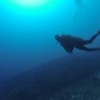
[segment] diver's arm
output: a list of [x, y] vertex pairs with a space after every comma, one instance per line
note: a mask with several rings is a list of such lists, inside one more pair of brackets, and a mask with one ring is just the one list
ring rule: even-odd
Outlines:
[[73, 49], [75, 48], [71, 47], [69, 48], [63, 48], [69, 53], [73, 53]]

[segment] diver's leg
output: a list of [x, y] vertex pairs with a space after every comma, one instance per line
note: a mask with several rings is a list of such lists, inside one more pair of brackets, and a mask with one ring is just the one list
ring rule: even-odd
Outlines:
[[88, 40], [85, 40], [84, 43], [84, 45], [92, 43], [96, 38], [99, 34], [100, 36], [100, 31], [99, 31]]
[[100, 48], [89, 48], [82, 46], [83, 47], [78, 47], [78, 49], [90, 52], [93, 51], [99, 51], [100, 49]]

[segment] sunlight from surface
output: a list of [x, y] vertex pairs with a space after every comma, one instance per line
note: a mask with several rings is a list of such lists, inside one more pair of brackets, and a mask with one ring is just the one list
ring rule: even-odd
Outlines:
[[2, 0], [0, 1], [5, 8], [10, 11], [13, 11], [15, 14], [16, 12], [22, 14], [26, 14], [35, 13], [33, 14], [40, 13], [45, 13], [45, 11], [48, 12], [49, 10], [53, 10], [55, 8], [59, 5], [61, 4], [62, 0]]
[[42, 6], [46, 4], [51, 2], [49, 1], [53, 1], [51, 0], [11, 0], [11, 2], [17, 5], [25, 7], [35, 7], [39, 6], [37, 7]]

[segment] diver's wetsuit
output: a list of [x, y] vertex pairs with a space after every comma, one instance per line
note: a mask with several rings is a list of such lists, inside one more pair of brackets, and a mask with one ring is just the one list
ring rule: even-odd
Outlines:
[[[98, 33], [96, 34], [89, 39], [90, 40], [84, 40], [80, 38], [75, 37], [68, 35], [64, 35], [60, 36], [60, 38], [58, 42], [60, 42], [61, 45], [67, 52], [72, 53], [73, 49], [76, 48], [81, 49], [79, 50], [89, 51], [87, 52], [92, 51], [96, 51], [100, 50], [100, 48], [88, 48], [83, 45], [86, 45], [92, 43], [95, 39], [100, 33]], [[57, 41], [57, 38], [56, 39]]]

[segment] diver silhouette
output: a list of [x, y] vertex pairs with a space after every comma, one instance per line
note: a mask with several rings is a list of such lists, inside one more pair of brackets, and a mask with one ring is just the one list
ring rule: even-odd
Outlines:
[[93, 51], [99, 51], [100, 50], [100, 46], [99, 48], [88, 48], [85, 46], [83, 45], [91, 44], [95, 39], [99, 34], [100, 36], [100, 31], [99, 31], [88, 40], [85, 40], [81, 38], [72, 36], [70, 35], [61, 35], [61, 36], [57, 34], [56, 36], [55, 34], [55, 38], [58, 42], [59, 43], [60, 43], [63, 48], [69, 53], [72, 53], [74, 49], [75, 48], [86, 51], [90, 52]]

